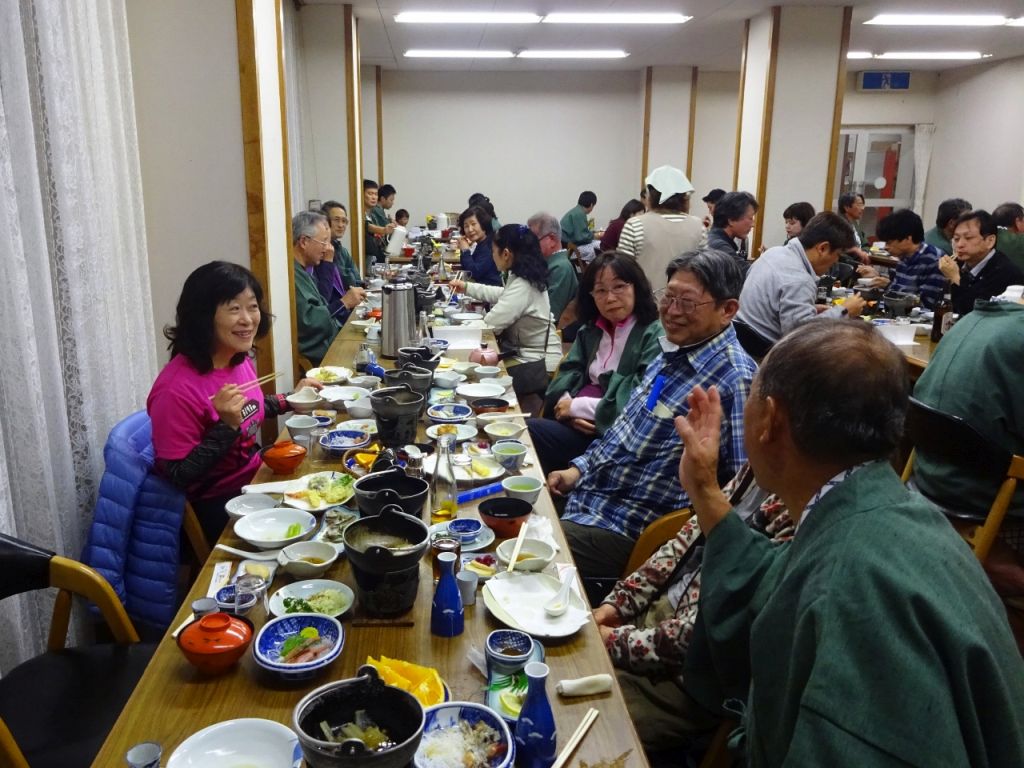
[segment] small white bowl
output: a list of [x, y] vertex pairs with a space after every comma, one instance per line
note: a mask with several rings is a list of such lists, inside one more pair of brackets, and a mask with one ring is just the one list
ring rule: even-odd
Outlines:
[[465, 312], [461, 313], [457, 313], [452, 316], [453, 320], [460, 323], [468, 323], [483, 320], [484, 316], [478, 313], [472, 312]]
[[[278, 557], [278, 561], [286, 572], [298, 579], [314, 578], [323, 574], [334, 564], [338, 557], [339, 553], [336, 547], [329, 543], [317, 541], [302, 541], [284, 548]], [[309, 561], [319, 559], [319, 563]]]
[[455, 390], [457, 395], [466, 399], [470, 404], [474, 401], [481, 398], [499, 398], [503, 395], [505, 390], [499, 386], [487, 383], [479, 383], [477, 384], [461, 384]]
[[278, 503], [274, 497], [265, 494], [251, 493], [238, 496], [228, 501], [224, 507], [230, 519], [237, 520], [253, 512], [276, 508]]
[[478, 380], [482, 381], [486, 379], [491, 379], [498, 376], [501, 372], [501, 368], [497, 366], [479, 366], [474, 370], [474, 375]]
[[525, 431], [527, 426], [511, 421], [494, 421], [487, 424], [484, 428], [485, 433], [494, 441], [509, 439], [518, 439]]
[[[305, 511], [291, 508], [276, 508], [251, 513], [238, 520], [235, 524], [235, 533], [248, 543], [260, 549], [277, 549], [304, 540], [315, 530], [317, 520], [313, 515]], [[290, 525], [298, 523], [300, 527], [300, 533], [290, 537], [285, 535]]]
[[308, 414], [315, 409], [325, 407], [326, 401], [311, 387], [303, 387], [303, 388], [287, 396], [286, 400], [296, 413], [304, 414]]
[[478, 367], [478, 364], [474, 362], [457, 362], [453, 364], [452, 369], [458, 373], [465, 375], [471, 375], [474, 370]]
[[[531, 556], [516, 563], [513, 570], [522, 571], [541, 571], [553, 562], [555, 555], [554, 549], [547, 543], [538, 539], [525, 538], [520, 551], [520, 559], [524, 554]], [[498, 546], [495, 551], [501, 567], [499, 570], [504, 570], [507, 566], [515, 545], [515, 539], [507, 539]]]
[[454, 371], [437, 371], [434, 375], [433, 382], [434, 386], [444, 389], [453, 389], [466, 378], [465, 376]]
[[502, 479], [502, 486], [507, 496], [525, 501], [531, 504], [536, 504], [543, 486], [543, 482], [536, 478], [528, 476], [510, 476]]
[[300, 414], [290, 416], [286, 421], [285, 424], [293, 441], [297, 438], [307, 437], [310, 433], [320, 425], [318, 419], [310, 415]]
[[382, 381], [380, 377], [365, 374], [350, 377], [349, 380], [350, 385], [358, 387], [371, 391], [375, 389], [380, 385]]
[[366, 397], [351, 401], [346, 404], [347, 413], [354, 418], [361, 419], [372, 419], [374, 416], [370, 398]]

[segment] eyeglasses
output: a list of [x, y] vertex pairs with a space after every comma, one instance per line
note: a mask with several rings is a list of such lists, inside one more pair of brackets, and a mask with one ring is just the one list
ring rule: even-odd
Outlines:
[[594, 299], [604, 299], [611, 295], [616, 296], [620, 296], [628, 291], [632, 287], [631, 283], [621, 282], [613, 285], [607, 288], [601, 287], [593, 289], [590, 293]]
[[713, 299], [708, 301], [700, 302], [696, 302], [690, 299], [674, 296], [667, 293], [665, 289], [660, 289], [653, 294], [659, 306], [662, 310], [667, 310], [670, 306], [682, 314], [688, 315], [693, 313], [698, 307], [716, 303]]
[[328, 240], [323, 241], [309, 236], [309, 240], [313, 242], [321, 245], [324, 249], [329, 248], [333, 249], [333, 244]]

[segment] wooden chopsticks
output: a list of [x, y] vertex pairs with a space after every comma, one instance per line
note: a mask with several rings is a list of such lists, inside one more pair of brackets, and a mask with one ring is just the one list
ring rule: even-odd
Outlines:
[[[280, 377], [282, 374], [274, 372], [253, 380], [236, 385], [240, 389], [245, 390], [257, 385], [261, 386]], [[208, 399], [212, 400], [217, 395], [216, 394], [210, 395]]]
[[568, 760], [600, 713], [596, 708], [590, 708], [575, 731], [570, 739], [563, 748], [556, 759], [551, 768], [562, 768]]

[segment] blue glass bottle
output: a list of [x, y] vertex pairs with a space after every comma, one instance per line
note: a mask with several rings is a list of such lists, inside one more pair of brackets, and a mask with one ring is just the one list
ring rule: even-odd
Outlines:
[[528, 679], [528, 688], [515, 729], [516, 755], [515, 762], [518, 768], [550, 768], [556, 757], [556, 728], [553, 714], [546, 691], [546, 681], [550, 668], [542, 662], [531, 662], [525, 666], [524, 671]]
[[434, 592], [431, 615], [431, 633], [440, 637], [452, 637], [462, 634], [464, 630], [464, 608], [454, 573], [455, 552], [443, 552], [435, 556], [440, 565], [440, 576]]

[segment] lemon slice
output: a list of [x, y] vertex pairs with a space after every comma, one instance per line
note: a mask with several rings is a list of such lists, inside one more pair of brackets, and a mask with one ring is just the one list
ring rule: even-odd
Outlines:
[[499, 694], [499, 702], [501, 705], [510, 716], [517, 717], [520, 715], [525, 695], [525, 691], [521, 693], [517, 693], [507, 689]]
[[315, 639], [319, 637], [318, 630], [314, 627], [309, 626], [302, 629], [299, 634], [301, 637], [309, 639]]

